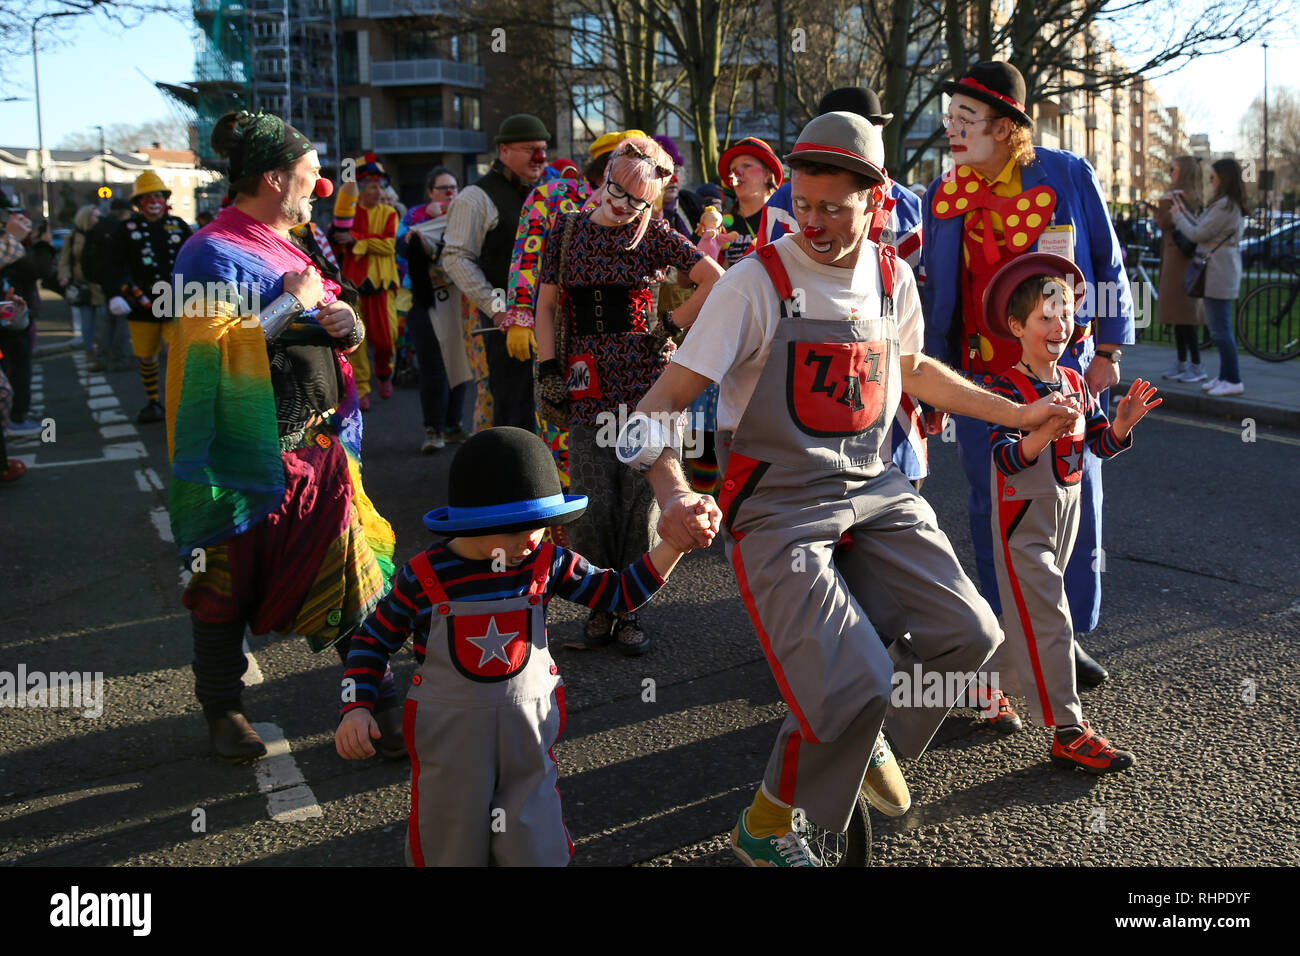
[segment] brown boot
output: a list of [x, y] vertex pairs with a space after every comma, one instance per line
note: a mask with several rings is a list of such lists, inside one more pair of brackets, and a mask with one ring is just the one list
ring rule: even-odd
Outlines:
[[265, 744], [249, 723], [243, 713], [235, 709], [229, 709], [217, 714], [204, 714], [208, 724], [210, 742], [215, 753], [224, 760], [233, 763], [247, 763], [264, 756], [267, 752]]

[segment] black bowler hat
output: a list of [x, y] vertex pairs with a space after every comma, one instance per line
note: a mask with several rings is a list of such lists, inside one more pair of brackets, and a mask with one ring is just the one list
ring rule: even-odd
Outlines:
[[426, 527], [435, 532], [485, 535], [529, 530], [573, 522], [586, 510], [587, 496], [564, 495], [551, 451], [536, 434], [516, 427], [503, 426], [488, 429], [473, 436], [459, 449], [450, 467], [449, 505], [429, 512], [423, 517]]
[[883, 113], [879, 97], [872, 89], [860, 87], [842, 87], [827, 93], [818, 104], [817, 115], [838, 111], [854, 113], [864, 117], [874, 125], [883, 127], [893, 120], [894, 113]]
[[943, 84], [942, 91], [950, 95], [962, 94], [984, 102], [1020, 125], [1032, 126], [1033, 122], [1026, 110], [1026, 84], [1020, 71], [1011, 64], [999, 60], [975, 64], [956, 82], [949, 81]]

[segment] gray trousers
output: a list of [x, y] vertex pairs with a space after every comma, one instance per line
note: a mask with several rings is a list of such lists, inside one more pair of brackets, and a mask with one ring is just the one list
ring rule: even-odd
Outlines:
[[565, 866], [571, 861], [572, 847], [562, 817], [557, 768], [551, 751], [564, 723], [563, 686], [548, 697], [477, 707], [433, 701], [414, 688], [405, 706], [404, 731], [412, 762], [412, 812], [408, 821], [407, 864], [430, 866]]
[[[923, 703], [911, 694], [890, 695], [895, 669], [911, 681], [932, 673], [942, 682], [979, 670], [1001, 640], [996, 617], [962, 570], [946, 536], [938, 528], [934, 513], [895, 466], [869, 481], [840, 478], [810, 482], [805, 474], [772, 466], [734, 512], [727, 544], [742, 596], [790, 713], [782, 724], [763, 778], [767, 791], [827, 829], [845, 830], [863, 780], [876, 735], [887, 719], [891, 739], [902, 757], [920, 757], [952, 704], [951, 699]], [[899, 621], [901, 616], [910, 634], [886, 650], [872, 619]], [[847, 531], [852, 548], [835, 556], [832, 549]]]
[[597, 567], [622, 570], [644, 555], [659, 540], [655, 531], [660, 514], [650, 485], [642, 475], [619, 462], [612, 446], [604, 447], [597, 443], [598, 429], [583, 425], [572, 425], [569, 432], [569, 450], [570, 494], [588, 496], [588, 508], [581, 518], [567, 529], [573, 549]]
[[1084, 718], [1076, 685], [1074, 658], [1074, 628], [1065, 586], [1064, 571], [1070, 560], [1080, 521], [1080, 497], [1076, 494], [1067, 498], [1043, 497], [997, 503], [992, 521], [995, 571], [1002, 605], [1002, 623], [1006, 640], [986, 665], [988, 673], [996, 673], [1003, 692], [1026, 698], [1046, 727], [1077, 724]]

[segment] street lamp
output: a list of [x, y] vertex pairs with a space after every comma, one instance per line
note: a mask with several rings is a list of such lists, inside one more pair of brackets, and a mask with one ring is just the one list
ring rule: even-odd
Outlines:
[[83, 11], [61, 11], [41, 14], [34, 19], [31, 25], [32, 45], [38, 136], [37, 166], [42, 208], [42, 218], [49, 220], [48, 188], [45, 179], [45, 173], [43, 161], [43, 136], [41, 112], [37, 34], [37, 27], [42, 20], [75, 15]]
[[1265, 41], [1262, 45], [1263, 49], [1264, 90], [1263, 97], [1263, 167], [1260, 185], [1265, 205], [1265, 218], [1266, 224], [1271, 218], [1271, 179], [1268, 169], [1269, 139], [1268, 105], [1267, 68], [1267, 53], [1268, 45]]
[[104, 145], [104, 131], [102, 125], [97, 125], [90, 127], [97, 129], [99, 133], [99, 153], [101, 161], [101, 187], [107, 186], [106, 177], [106, 161]]

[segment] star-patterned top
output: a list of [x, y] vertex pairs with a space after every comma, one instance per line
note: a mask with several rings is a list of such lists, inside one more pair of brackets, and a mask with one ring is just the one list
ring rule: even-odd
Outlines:
[[[352, 637], [344, 678], [348, 693], [341, 713], [360, 707], [373, 709], [387, 661], [411, 638], [416, 659], [423, 665], [433, 607], [409, 561], [395, 573], [391, 590]], [[575, 603], [617, 614], [631, 613], [649, 600], [665, 583], [646, 555], [621, 572], [596, 568], [577, 553], [555, 545], [542, 599], [545, 603], [557, 596]], [[440, 541], [424, 552], [450, 601], [498, 601], [528, 594], [539, 550], [516, 567], [497, 572], [491, 559], [479, 561], [461, 558]], [[517, 634], [499, 628], [493, 616], [481, 636], [466, 639], [481, 651], [480, 667], [495, 658], [509, 663], [506, 647]]]
[[[1127, 435], [1123, 442], [1116, 438], [1109, 420], [1095, 396], [1089, 394], [1085, 414], [1085, 428], [1084, 443], [1096, 456], [1103, 459], [1113, 457], [1132, 445], [1132, 434]], [[1021, 450], [1021, 441], [1025, 436], [1020, 430], [1009, 426], [992, 425], [990, 435], [993, 464], [1003, 475], [1012, 476], [1034, 465], [1039, 458], [1026, 459]], [[1015, 384], [1007, 376], [998, 376], [987, 389], [992, 392], [1018, 404], [1025, 404], [1025, 398]], [[1050, 383], [1035, 380], [1030, 382], [1039, 398], [1062, 390], [1062, 382]], [[1073, 473], [1082, 468], [1082, 449], [1067, 456], [1064, 462], [1066, 473]], [[1054, 453], [1053, 446], [1049, 445], [1043, 453]]]

